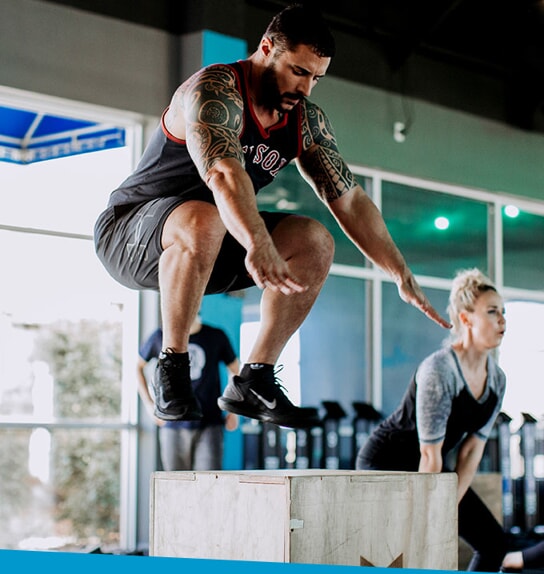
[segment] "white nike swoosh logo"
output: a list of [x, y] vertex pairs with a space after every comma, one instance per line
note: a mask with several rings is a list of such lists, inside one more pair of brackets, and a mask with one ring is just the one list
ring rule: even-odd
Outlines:
[[274, 401], [269, 401], [256, 392], [252, 389], [249, 389], [266, 407], [272, 410], [276, 408], [277, 404], [276, 399], [272, 400]]

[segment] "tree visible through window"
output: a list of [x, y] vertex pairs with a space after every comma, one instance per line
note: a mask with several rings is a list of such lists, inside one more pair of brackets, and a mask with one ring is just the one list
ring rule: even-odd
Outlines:
[[[77, 417], [81, 422], [93, 418], [118, 420], [121, 407], [121, 328], [119, 324], [94, 321], [81, 321], [77, 323], [63, 322], [41, 330], [36, 342], [35, 357], [44, 361], [49, 367], [53, 380], [55, 416], [61, 418]], [[120, 433], [98, 429], [88, 429], [85, 433], [65, 432], [54, 432], [51, 453], [55, 504], [54, 509], [56, 523], [68, 521], [70, 531], [83, 541], [91, 540], [99, 534], [98, 538], [118, 545], [119, 513]]]

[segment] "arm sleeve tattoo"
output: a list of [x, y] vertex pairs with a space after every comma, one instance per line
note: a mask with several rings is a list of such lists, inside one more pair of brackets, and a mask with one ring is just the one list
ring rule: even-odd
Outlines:
[[193, 77], [184, 90], [183, 103], [186, 121], [187, 146], [202, 178], [218, 160], [232, 158], [239, 160], [243, 165], [244, 158], [239, 140], [239, 136], [243, 128], [243, 101], [236, 87], [235, 76], [234, 72], [227, 66], [218, 65], [203, 69], [200, 73]]
[[302, 132], [303, 152], [298, 161], [299, 168], [307, 181], [311, 184], [316, 192], [323, 201], [330, 202], [339, 197], [357, 185], [351, 171], [339, 153], [334, 133], [331, 124], [324, 113], [318, 106], [306, 101], [303, 115]]

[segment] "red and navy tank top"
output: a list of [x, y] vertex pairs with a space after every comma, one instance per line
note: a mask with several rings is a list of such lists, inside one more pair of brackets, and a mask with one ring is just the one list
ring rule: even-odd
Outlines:
[[[136, 169], [110, 196], [109, 206], [141, 203], [160, 197], [178, 196], [181, 198], [200, 199], [213, 202], [213, 196], [200, 177], [187, 149], [186, 143], [169, 133], [163, 119], [152, 135]], [[248, 90], [247, 67], [243, 60], [229, 65], [235, 73], [237, 86], [243, 100], [243, 127], [240, 140], [245, 158], [245, 169], [252, 181], [256, 193], [263, 187], [271, 183], [279, 171], [300, 154], [302, 149], [301, 128], [301, 106], [297, 105], [283, 117], [279, 123], [266, 129], [262, 127], [255, 114]]]

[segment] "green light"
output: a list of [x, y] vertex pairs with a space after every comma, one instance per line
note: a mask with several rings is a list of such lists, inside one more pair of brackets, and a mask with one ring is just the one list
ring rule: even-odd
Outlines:
[[519, 216], [520, 210], [514, 205], [506, 205], [504, 208], [504, 214], [509, 217], [511, 218], [515, 218]]
[[434, 220], [434, 224], [437, 229], [441, 230], [445, 230], [449, 228], [450, 223], [447, 217], [439, 216]]

